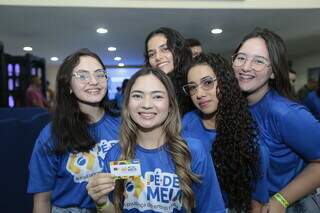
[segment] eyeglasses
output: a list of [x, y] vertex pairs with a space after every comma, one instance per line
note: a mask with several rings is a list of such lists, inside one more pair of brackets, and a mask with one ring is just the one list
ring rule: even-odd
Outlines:
[[206, 77], [201, 80], [199, 85], [195, 83], [189, 83], [185, 85], [182, 87], [185, 94], [192, 96], [196, 94], [199, 86], [204, 90], [206, 91], [210, 90], [214, 87], [214, 83], [216, 80], [217, 79], [209, 76], [207, 77]]
[[[73, 77], [82, 82], [88, 82], [92, 80], [90, 72], [85, 70], [80, 70], [72, 74], [72, 78]], [[105, 81], [108, 77], [108, 76], [106, 71], [102, 69], [97, 69], [93, 74], [94, 78], [98, 81]]]
[[251, 60], [250, 67], [256, 71], [261, 71], [266, 67], [270, 67], [269, 60], [264, 57], [260, 56], [258, 56], [248, 57], [248, 55], [243, 53], [238, 53], [232, 56], [232, 58], [233, 66], [237, 67], [241, 67], [241, 66], [245, 65], [246, 61], [250, 59], [251, 57]]

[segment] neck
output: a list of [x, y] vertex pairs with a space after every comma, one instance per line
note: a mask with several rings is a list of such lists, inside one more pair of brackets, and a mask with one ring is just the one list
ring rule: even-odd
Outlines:
[[158, 148], [164, 144], [165, 142], [165, 135], [162, 130], [163, 129], [158, 128], [157, 129], [151, 130], [139, 130], [137, 138], [137, 143], [141, 146], [146, 149], [154, 149]]
[[263, 86], [257, 90], [252, 93], [247, 93], [247, 98], [249, 105], [252, 105], [260, 101], [269, 90], [268, 82], [267, 84]]
[[213, 113], [208, 115], [203, 115], [202, 117], [202, 121], [204, 125], [207, 129], [215, 129], [216, 127], [216, 122], [215, 118], [216, 112]]
[[99, 121], [104, 115], [105, 111], [103, 108], [99, 107], [99, 105], [89, 104], [79, 102], [79, 106], [81, 111], [86, 114], [89, 115], [90, 121], [90, 123], [95, 123]]

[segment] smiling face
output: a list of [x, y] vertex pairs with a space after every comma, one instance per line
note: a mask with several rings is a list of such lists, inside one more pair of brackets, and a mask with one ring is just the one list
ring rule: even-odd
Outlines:
[[191, 98], [195, 106], [203, 113], [207, 115], [214, 113], [217, 109], [219, 101], [217, 97], [217, 84], [216, 77], [213, 70], [212, 69], [209, 65], [205, 64], [200, 64], [194, 66], [189, 70], [187, 78], [188, 78], [188, 84], [193, 85], [191, 84], [197, 85], [197, 90], [195, 94], [191, 95]]
[[[270, 59], [267, 47], [264, 40], [258, 37], [254, 37], [256, 38], [251, 38], [245, 41], [239, 50], [237, 54], [241, 53], [247, 56], [247, 60], [245, 62], [242, 66], [235, 66], [235, 63], [233, 63], [233, 67], [238, 81], [241, 89], [248, 94], [248, 99], [250, 103], [260, 100], [268, 90], [269, 88], [269, 79], [273, 79], [274, 77], [270, 63]], [[262, 69], [258, 71], [253, 68], [252, 64], [252, 60], [260, 57], [265, 58], [269, 64]], [[253, 97], [252, 101], [249, 97]]]
[[167, 45], [167, 38], [162, 34], [157, 34], [152, 37], [151, 37], [147, 43], [148, 60], [151, 66], [151, 67], [160, 69], [167, 74], [175, 69], [174, 68], [174, 59], [173, 54]]
[[162, 131], [162, 126], [164, 122], [168, 116], [169, 108], [169, 100], [167, 91], [165, 87], [159, 79], [152, 74], [142, 76], [138, 77], [132, 87], [130, 93], [128, 105], [128, 109], [131, 119], [136, 123], [140, 130], [146, 131], [157, 130]]
[[[90, 56], [81, 56], [79, 60], [79, 64], [73, 69], [70, 85], [71, 92], [77, 97], [80, 106], [85, 103], [93, 104], [100, 103], [103, 98], [105, 97], [107, 89], [107, 78], [102, 78], [100, 74], [104, 71], [102, 66], [99, 61], [94, 58]], [[89, 76], [87, 80], [84, 80], [83, 76]]]

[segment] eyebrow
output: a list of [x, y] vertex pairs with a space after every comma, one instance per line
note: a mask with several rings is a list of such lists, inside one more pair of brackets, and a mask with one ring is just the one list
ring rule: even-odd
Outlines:
[[[88, 73], [91, 71], [81, 69], [74, 72], [88, 72]], [[98, 69], [97, 69], [94, 71], [92, 72], [102, 71], [106, 71], [102, 68]]]
[[[166, 92], [161, 90], [155, 90], [147, 93], [155, 94], [158, 93], [166, 94]], [[134, 90], [132, 91], [131, 92], [131, 93], [135, 93], [144, 94], [145, 92], [141, 90]]]
[[[167, 43], [163, 43], [165, 44], [161, 44], [159, 47], [159, 48], [163, 48], [163, 47], [167, 46]], [[149, 53], [150, 52], [156, 51], [153, 49], [149, 49], [147, 52]]]
[[[210, 76], [205, 76], [201, 78], [200, 81], [201, 82], [204, 80], [211, 78], [212, 79], [216, 79], [216, 77]], [[197, 83], [193, 81], [189, 81], [188, 84], [197, 84]]]
[[267, 57], [259, 55], [249, 55], [245, 53], [241, 52], [236, 53], [239, 54], [241, 54], [252, 57], [265, 58], [263, 59], [270, 60], [268, 59], [267, 58]]

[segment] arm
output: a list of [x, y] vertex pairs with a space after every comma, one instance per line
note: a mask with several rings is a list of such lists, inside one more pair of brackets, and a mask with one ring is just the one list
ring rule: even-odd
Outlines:
[[[307, 165], [301, 173], [297, 176], [285, 187], [279, 192], [287, 201], [291, 204], [307, 195], [320, 186], [320, 159], [314, 161], [312, 161]], [[270, 213], [277, 212], [285, 212], [285, 208], [276, 200], [273, 198], [271, 198], [269, 204], [269, 211]]]
[[[304, 108], [296, 111], [292, 110], [286, 114], [284, 118], [279, 125], [280, 134], [285, 144], [305, 159], [309, 164], [283, 188], [278, 192], [291, 204], [299, 200], [313, 191], [320, 186], [320, 123], [308, 112]], [[275, 212], [285, 212], [285, 208], [274, 198], [270, 198], [269, 208], [270, 213]]]
[[98, 212], [102, 212], [105, 213], [114, 212], [114, 208], [107, 195], [112, 191], [114, 190], [115, 184], [115, 180], [113, 175], [109, 173], [99, 173], [94, 176], [90, 178], [86, 188], [90, 197], [92, 198], [96, 205], [99, 210], [100, 207], [101, 211]]
[[51, 192], [41, 192], [43, 193], [38, 193], [34, 194], [33, 201], [33, 213], [50, 213], [51, 211], [51, 201], [50, 203], [51, 196]]

